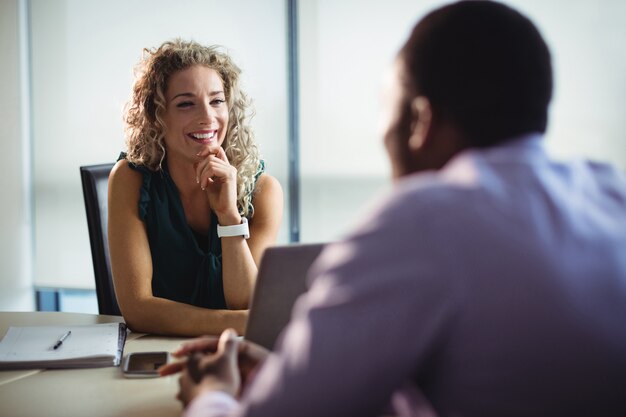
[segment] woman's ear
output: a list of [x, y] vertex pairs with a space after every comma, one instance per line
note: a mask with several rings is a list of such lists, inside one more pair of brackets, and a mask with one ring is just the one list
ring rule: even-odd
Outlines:
[[418, 151], [426, 144], [431, 132], [432, 114], [432, 108], [429, 100], [424, 96], [418, 96], [411, 102], [411, 115], [412, 119], [411, 128], [411, 135], [408, 144], [410, 150], [414, 151]]

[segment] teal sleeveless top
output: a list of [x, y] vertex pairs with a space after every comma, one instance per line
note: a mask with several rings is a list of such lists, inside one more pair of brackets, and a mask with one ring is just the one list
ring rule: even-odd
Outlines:
[[[208, 236], [204, 236], [196, 232], [188, 225], [178, 190], [167, 169], [167, 164], [163, 164], [163, 170], [152, 171], [146, 167], [128, 163], [129, 167], [142, 173], [143, 178], [138, 205], [139, 215], [145, 224], [151, 252], [153, 270], [152, 289], [154, 296], [210, 309], [227, 309], [222, 280], [222, 249], [220, 239], [217, 235], [217, 216], [211, 211], [211, 223]], [[255, 177], [256, 180], [265, 170], [264, 161], [260, 161], [259, 169]], [[126, 155], [122, 153], [118, 159], [125, 159]]]

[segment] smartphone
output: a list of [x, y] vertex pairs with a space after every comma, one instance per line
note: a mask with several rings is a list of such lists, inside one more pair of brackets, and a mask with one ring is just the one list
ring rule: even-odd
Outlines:
[[123, 373], [126, 378], [142, 378], [159, 377], [158, 368], [167, 363], [169, 356], [168, 352], [162, 351], [156, 352], [135, 352], [127, 355], [123, 363]]

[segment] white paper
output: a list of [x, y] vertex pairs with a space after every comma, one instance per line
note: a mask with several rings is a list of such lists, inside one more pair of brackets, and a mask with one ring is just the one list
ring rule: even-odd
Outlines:
[[[0, 343], [0, 365], [21, 362], [32, 362], [42, 364], [49, 362], [66, 361], [73, 362], [77, 365], [89, 366], [90, 363], [97, 363], [99, 359], [113, 362], [120, 354], [120, 323], [105, 323], [107, 324], [60, 326], [44, 326], [10, 327], [8, 331]], [[72, 334], [66, 338], [58, 349], [53, 349], [54, 344], [69, 330]], [[96, 362], [89, 362], [92, 358]]]

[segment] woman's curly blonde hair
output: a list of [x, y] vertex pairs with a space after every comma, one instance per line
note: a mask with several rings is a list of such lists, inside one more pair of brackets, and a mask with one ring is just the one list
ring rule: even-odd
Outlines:
[[240, 70], [219, 46], [203, 46], [196, 42], [177, 39], [164, 43], [156, 49], [144, 49], [144, 56], [136, 68], [136, 79], [131, 100], [126, 106], [125, 116], [126, 128], [127, 160], [136, 165], [144, 166], [153, 171], [161, 170], [165, 155], [165, 126], [163, 119], [166, 106], [165, 92], [169, 78], [174, 73], [198, 64], [211, 68], [219, 74], [224, 85], [224, 91], [229, 113], [229, 121], [226, 136], [222, 146], [230, 162], [237, 170], [237, 200], [240, 213], [247, 217], [252, 217], [254, 210], [252, 203], [252, 193], [260, 166], [259, 152], [254, 140], [254, 136], [249, 124], [249, 119], [253, 115], [250, 101], [239, 85]]

